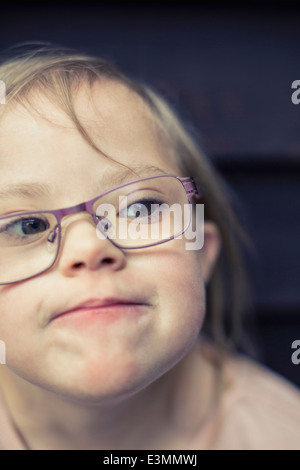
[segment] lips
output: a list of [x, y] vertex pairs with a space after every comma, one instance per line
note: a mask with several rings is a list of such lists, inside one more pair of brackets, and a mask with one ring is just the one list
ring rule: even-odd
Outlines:
[[77, 311], [91, 309], [99, 309], [99, 314], [103, 308], [110, 306], [133, 305], [131, 306], [138, 305], [143, 306], [150, 305], [143, 300], [139, 299], [127, 299], [112, 297], [108, 298], [99, 299], [101, 298], [88, 299], [78, 304], [71, 305], [70, 307], [63, 311], [55, 313], [51, 316], [50, 321], [51, 321], [59, 317], [64, 316]]

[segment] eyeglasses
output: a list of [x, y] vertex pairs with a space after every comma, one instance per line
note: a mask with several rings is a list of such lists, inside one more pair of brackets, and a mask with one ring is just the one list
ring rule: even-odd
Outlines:
[[123, 249], [136, 249], [149, 247], [166, 242], [183, 234], [189, 226], [192, 218], [192, 196], [197, 199], [201, 197], [193, 178], [189, 177], [181, 178], [175, 175], [166, 174], [157, 176], [151, 176], [126, 183], [109, 190], [90, 200], [70, 207], [56, 210], [19, 212], [0, 217], [0, 285], [4, 285], [22, 281], [36, 276], [48, 270], [55, 264], [60, 251], [62, 232], [61, 222], [64, 217], [83, 212], [88, 212], [96, 225], [95, 237], [101, 239], [106, 238], [117, 247]]

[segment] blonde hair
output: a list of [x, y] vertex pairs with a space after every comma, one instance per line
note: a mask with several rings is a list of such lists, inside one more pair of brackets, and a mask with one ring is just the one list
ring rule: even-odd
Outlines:
[[204, 331], [222, 349], [236, 346], [242, 335], [242, 318], [249, 306], [248, 282], [240, 248], [247, 238], [231, 206], [233, 196], [227, 186], [218, 174], [200, 148], [195, 139], [185, 127], [169, 104], [155, 91], [148, 86], [130, 78], [108, 61], [69, 49], [44, 44], [19, 50], [13, 49], [13, 55], [0, 65], [0, 79], [6, 83], [6, 105], [0, 108], [0, 117], [4, 110], [17, 102], [32, 106], [30, 102], [30, 92], [38, 89], [63, 109], [72, 120], [81, 134], [92, 147], [99, 150], [82, 124], [75, 112], [72, 99], [77, 88], [82, 83], [86, 83], [91, 87], [95, 82], [106, 78], [116, 80], [126, 85], [141, 97], [150, 108], [157, 124], [164, 134], [175, 155], [183, 176], [193, 176], [203, 195], [200, 203], [204, 203], [206, 220], [214, 222], [219, 230], [222, 245], [221, 251], [207, 288], [207, 311]]

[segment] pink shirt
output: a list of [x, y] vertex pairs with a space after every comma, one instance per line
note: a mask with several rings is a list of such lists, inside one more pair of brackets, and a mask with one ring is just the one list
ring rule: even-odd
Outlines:
[[213, 417], [209, 420], [189, 447], [191, 449], [229, 450], [300, 450], [300, 393], [297, 388], [278, 375], [248, 359], [240, 357], [227, 360], [224, 371], [223, 388], [220, 401]]
[[[189, 450], [211, 449], [216, 450], [230, 449], [235, 450], [300, 450], [300, 393], [296, 388], [277, 375], [248, 359], [239, 357], [228, 359], [225, 365], [220, 400], [213, 414], [195, 436], [189, 447]], [[24, 450], [25, 448], [21, 438], [15, 428], [3, 401], [0, 396], [0, 450]]]

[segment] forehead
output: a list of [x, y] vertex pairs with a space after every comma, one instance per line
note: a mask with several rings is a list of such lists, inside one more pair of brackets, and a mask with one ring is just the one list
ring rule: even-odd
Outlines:
[[72, 98], [76, 115], [101, 152], [98, 152], [87, 143], [77, 129], [74, 121], [53, 101], [38, 92], [30, 97], [33, 108], [16, 104], [9, 107], [0, 121], [0, 162], [1, 166], [0, 185], [6, 184], [13, 179], [17, 183], [26, 177], [27, 181], [31, 178], [43, 184], [47, 179], [58, 186], [62, 184], [69, 187], [79, 184], [85, 176], [88, 181], [101, 175], [106, 174], [111, 164], [105, 156], [109, 156], [119, 163], [130, 167], [157, 166], [167, 172], [175, 172], [170, 151], [159, 132], [149, 108], [139, 96], [124, 85], [116, 82], [106, 80], [95, 84], [91, 90], [86, 86], [81, 86]]
[[80, 90], [76, 97], [75, 104], [76, 111], [80, 112], [86, 126], [94, 139], [98, 142], [101, 149], [113, 152], [115, 156], [121, 156], [121, 149], [128, 155], [133, 155], [141, 159], [146, 158], [148, 147], [155, 153], [161, 153], [163, 147], [164, 151], [168, 150], [166, 141], [156, 123], [156, 119], [149, 107], [139, 95], [125, 85], [115, 82], [106, 80], [100, 83], [96, 83], [92, 90], [91, 99], [86, 100], [87, 95], [85, 89]]
[[68, 103], [61, 101], [62, 92], [60, 88], [54, 96], [48, 95], [34, 88], [23, 102], [25, 106], [15, 101], [11, 102], [6, 108], [0, 120], [1, 142], [10, 131], [17, 131], [19, 136], [24, 138], [29, 132], [32, 138], [35, 133], [45, 137], [45, 132], [52, 128], [64, 127], [65, 133], [69, 129], [76, 129], [77, 118], [93, 137], [100, 140], [99, 145], [104, 145], [108, 139], [111, 146], [115, 139], [110, 139], [112, 133], [132, 143], [132, 137], [144, 134], [144, 138], [151, 135], [153, 141], [157, 136], [157, 130], [154, 117], [150, 109], [138, 94], [121, 83], [106, 79], [94, 83], [91, 88], [84, 82], [71, 95], [72, 105], [74, 112], [71, 117], [68, 113]]

